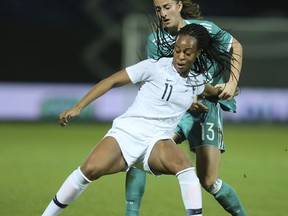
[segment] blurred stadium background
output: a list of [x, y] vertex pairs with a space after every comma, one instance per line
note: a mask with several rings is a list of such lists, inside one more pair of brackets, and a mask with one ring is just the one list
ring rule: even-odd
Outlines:
[[[15, 0], [0, 1], [0, 22], [1, 26], [0, 43], [1, 62], [0, 67], [0, 121], [18, 120], [31, 121], [53, 119], [65, 108], [80, 98], [93, 84], [106, 77], [112, 73], [145, 57], [145, 48], [146, 38], [150, 31], [146, 15], [153, 14], [152, 1], [130, 0], [121, 1], [87, 0], [82, 1], [74, 0], [49, 1]], [[237, 100], [239, 105], [237, 114], [225, 113], [225, 121], [253, 121], [279, 121], [284, 123], [288, 121], [288, 76], [286, 64], [288, 60], [288, 3], [280, 0], [252, 5], [246, 0], [229, 2], [224, 0], [215, 1], [207, 0], [198, 2], [201, 6], [203, 16], [231, 32], [242, 44], [244, 48], [244, 57], [242, 74], [240, 84], [242, 91]], [[120, 89], [116, 89], [88, 108], [81, 118], [99, 121], [109, 121], [123, 112], [133, 100], [137, 87], [129, 86]]]
[[[40, 215], [62, 182], [72, 170], [80, 164], [97, 140], [101, 139], [110, 126], [111, 120], [125, 111], [137, 93], [137, 86], [128, 86], [115, 89], [84, 109], [81, 115], [72, 121], [81, 121], [62, 130], [57, 123], [59, 113], [73, 104], [94, 84], [112, 73], [145, 57], [145, 48], [146, 38], [150, 31], [146, 16], [153, 13], [152, 1], [138, 0], [48, 0], [1, 0], [0, 5], [0, 167], [3, 172], [0, 179], [0, 199], [1, 215], [14, 216], [21, 214], [23, 216]], [[235, 187], [250, 215], [254, 216], [287, 215], [287, 192], [283, 187], [288, 182], [287, 143], [288, 103], [288, 71], [286, 65], [288, 61], [288, 3], [281, 0], [266, 2], [239, 0], [230, 1], [226, 0], [199, 0], [203, 16], [229, 31], [242, 43], [244, 50], [243, 68], [240, 82], [241, 94], [237, 97], [238, 109], [236, 114], [225, 113], [225, 140], [228, 150], [222, 157], [221, 176]], [[125, 206], [124, 193], [125, 173], [102, 178], [90, 188], [64, 215], [124, 215]], [[142, 216], [167, 215], [178, 215], [184, 210], [178, 189], [176, 178], [164, 177], [159, 181], [148, 174], [147, 188], [143, 199]], [[224, 215], [224, 211], [207, 193], [203, 193], [203, 200], [205, 215], [214, 216]], [[187, 145], [181, 145], [184, 149], [188, 150]], [[190, 154], [194, 161], [194, 155]]]

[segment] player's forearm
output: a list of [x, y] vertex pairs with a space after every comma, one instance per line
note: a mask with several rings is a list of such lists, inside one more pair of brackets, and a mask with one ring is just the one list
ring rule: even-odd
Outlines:
[[79, 108], [77, 109], [81, 110], [89, 104], [95, 100], [103, 95], [111, 89], [115, 87], [117, 87], [125, 85], [129, 83], [131, 83], [131, 81], [126, 70], [122, 70], [118, 72], [103, 80], [97, 84], [73, 107]]
[[231, 59], [232, 67], [231, 69], [232, 73], [230, 76], [229, 82], [235, 84], [233, 85], [237, 86], [239, 81], [241, 69], [242, 68], [242, 64], [243, 52], [242, 45], [235, 39], [233, 39], [232, 52], [233, 52], [232, 54], [233, 58]]
[[81, 110], [89, 104], [95, 100], [103, 95], [110, 90], [113, 86], [111, 82], [108, 81], [110, 80], [105, 79], [96, 84], [74, 107], [76, 107]]

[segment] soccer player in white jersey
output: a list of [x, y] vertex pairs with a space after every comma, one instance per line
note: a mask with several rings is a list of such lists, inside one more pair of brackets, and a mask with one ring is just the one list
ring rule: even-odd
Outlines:
[[[227, 65], [227, 58], [231, 54], [227, 52], [225, 56], [220, 57], [215, 48], [219, 43], [218, 37], [211, 37], [206, 29], [200, 25], [192, 24], [186, 26], [180, 31], [176, 41], [173, 58], [162, 57], [159, 61], [148, 59], [118, 72], [96, 84], [82, 99], [71, 108], [60, 114], [59, 123], [63, 126], [67, 125], [68, 119], [79, 115], [83, 108], [107, 92], [112, 88], [131, 83], [142, 83], [135, 100], [125, 113], [114, 120], [112, 127], [100, 142], [96, 145], [82, 165], [72, 172], [60, 188], [42, 215], [47, 216], [57, 215], [81, 194], [84, 189], [93, 181], [98, 179], [102, 176], [128, 170], [132, 165], [154, 175], [167, 174], [175, 175], [178, 179], [185, 208], [188, 216], [202, 216], [202, 200], [200, 183], [191, 162], [182, 149], [177, 146], [171, 138], [175, 127], [185, 112], [191, 105], [196, 95], [211, 96], [217, 96], [221, 93], [220, 89], [204, 83], [203, 74], [206, 63], [200, 60], [207, 55], [215, 64]], [[193, 64], [197, 64], [195, 70], [191, 70]]]
[[[178, 144], [187, 139], [191, 150], [196, 153], [196, 167], [198, 177], [203, 188], [212, 195], [225, 210], [234, 216], [246, 216], [247, 214], [235, 190], [226, 182], [219, 177], [221, 153], [225, 152], [225, 148], [223, 136], [223, 130], [222, 111], [236, 112], [236, 102], [233, 97], [238, 84], [241, 69], [242, 59], [242, 48], [239, 42], [227, 32], [222, 30], [215, 23], [202, 19], [199, 5], [189, 0], [153, 0], [155, 11], [160, 20], [156, 31], [149, 35], [147, 48], [148, 58], [157, 59], [169, 50], [166, 45], [169, 44], [173, 45], [175, 41], [175, 36], [182, 26], [192, 23], [200, 24], [205, 27], [212, 35], [222, 31], [223, 35], [222, 39], [223, 49], [231, 52], [233, 56], [232, 65], [233, 75], [226, 78], [219, 73], [219, 68], [215, 67], [209, 67], [207, 75], [207, 82], [214, 86], [220, 86], [224, 89], [217, 100], [211, 100], [211, 98], [202, 99], [195, 102], [182, 118], [175, 130], [176, 134], [173, 138]], [[126, 216], [138, 216], [141, 202], [145, 190], [146, 178], [146, 173], [138, 169], [131, 168], [126, 176]]]

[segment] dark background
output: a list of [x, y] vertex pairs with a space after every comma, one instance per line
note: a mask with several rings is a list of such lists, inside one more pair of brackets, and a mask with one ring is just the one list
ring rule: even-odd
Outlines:
[[[142, 13], [149, 14], [153, 13], [152, 1], [140, 0], [96, 0], [92, 1], [64, 0], [1, 0], [0, 5], [0, 82], [34, 82], [57, 83], [94, 83], [111, 73], [121, 68], [122, 39], [121, 35], [123, 18], [129, 13]], [[287, 2], [277, 0], [268, 2], [262, 2], [243, 0], [220, 0], [216, 1], [208, 0], [199, 1], [203, 17], [212, 16], [245, 18], [249, 17], [268, 18], [279, 18], [287, 20], [288, 14], [288, 6]], [[288, 87], [288, 72], [281, 72], [286, 77], [282, 77], [278, 80], [271, 81], [271, 77], [265, 76], [263, 82], [259, 79], [261, 70], [258, 75], [244, 76], [242, 86]], [[275, 65], [287, 64], [287, 53], [283, 55]], [[251, 65], [255, 63], [253, 59], [246, 59], [244, 54], [244, 61]], [[93, 44], [96, 50], [94, 54], [88, 53]], [[109, 43], [102, 43], [103, 38], [108, 36]], [[265, 37], [267, 43], [273, 42], [273, 38]], [[273, 64], [269, 64], [272, 68], [267, 73], [275, 72]], [[281, 40], [287, 41], [287, 31]], [[242, 36], [240, 42], [245, 41], [245, 37]], [[282, 28], [288, 29], [288, 24]]]

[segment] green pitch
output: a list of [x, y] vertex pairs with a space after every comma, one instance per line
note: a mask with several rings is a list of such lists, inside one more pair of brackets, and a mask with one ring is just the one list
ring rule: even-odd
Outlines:
[[[0, 183], [0, 216], [25, 216], [40, 215], [68, 175], [81, 163], [92, 148], [102, 137], [110, 127], [110, 124], [82, 123], [74, 121], [65, 128], [61, 128], [55, 119], [55, 123], [14, 123], [0, 122], [0, 164], [1, 168]], [[288, 215], [287, 204], [288, 160], [288, 125], [277, 125], [241, 124], [237, 125], [225, 124], [225, 139], [228, 151], [222, 156], [221, 177], [236, 189], [250, 216], [269, 216], [273, 215], [282, 216]], [[125, 203], [124, 194], [125, 173], [105, 176], [90, 185], [81, 196], [60, 215], [78, 216], [80, 215], [91, 216], [99, 215], [104, 216], [124, 216]], [[147, 185], [140, 216], [157, 216], [161, 215], [176, 216], [185, 215], [177, 179], [173, 176], [162, 176], [158, 178], [148, 175]], [[203, 190], [203, 216], [222, 216], [227, 215], [211, 196]], [[186, 150], [186, 144], [180, 145]], [[189, 153], [193, 161], [193, 154]]]

